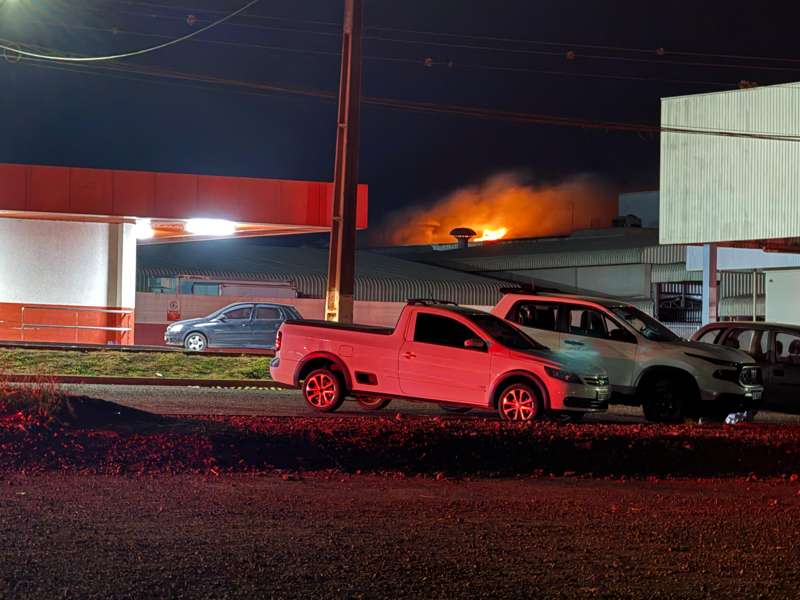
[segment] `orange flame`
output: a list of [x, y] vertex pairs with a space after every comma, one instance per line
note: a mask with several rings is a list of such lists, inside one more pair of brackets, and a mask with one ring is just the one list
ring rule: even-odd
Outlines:
[[505, 237], [508, 232], [508, 228], [504, 227], [501, 227], [496, 229], [483, 229], [481, 236], [474, 239], [475, 242], [493, 241], [501, 239]]
[[473, 239], [477, 242], [505, 239], [509, 237], [522, 238], [567, 235], [576, 230], [609, 227], [617, 213], [617, 196], [612, 189], [589, 177], [575, 177], [554, 185], [534, 185], [512, 174], [493, 176], [481, 183], [461, 188], [425, 206], [415, 206], [390, 215], [384, 225], [372, 231], [373, 245], [451, 244], [453, 239], [449, 232], [455, 228], [468, 227], [481, 235]]

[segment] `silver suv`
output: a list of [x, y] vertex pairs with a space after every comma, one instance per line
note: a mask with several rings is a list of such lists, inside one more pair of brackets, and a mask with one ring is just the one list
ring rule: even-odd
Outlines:
[[665, 326], [634, 306], [616, 300], [581, 296], [542, 294], [520, 291], [505, 294], [491, 313], [514, 323], [539, 342], [574, 358], [582, 357], [608, 370], [612, 392], [612, 401], [642, 406], [648, 420], [658, 422], [678, 422], [688, 416], [723, 416], [731, 412], [758, 410], [763, 393], [761, 369], [748, 354], [736, 349], [682, 340]]

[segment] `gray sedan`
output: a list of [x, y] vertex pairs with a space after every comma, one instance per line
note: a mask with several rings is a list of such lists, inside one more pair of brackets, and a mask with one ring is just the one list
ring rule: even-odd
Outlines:
[[209, 348], [247, 348], [270, 349], [274, 347], [277, 330], [284, 321], [303, 319], [296, 308], [287, 305], [254, 303], [236, 303], [225, 307], [205, 317], [174, 322], [167, 327], [164, 336], [166, 345], [182, 346], [188, 351], [201, 352]]

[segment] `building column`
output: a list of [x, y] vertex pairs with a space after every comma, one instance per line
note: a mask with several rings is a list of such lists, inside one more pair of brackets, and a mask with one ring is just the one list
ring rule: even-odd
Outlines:
[[703, 247], [703, 278], [702, 301], [702, 325], [718, 321], [718, 298], [719, 300], [717, 261], [717, 246], [714, 244], [705, 244]]

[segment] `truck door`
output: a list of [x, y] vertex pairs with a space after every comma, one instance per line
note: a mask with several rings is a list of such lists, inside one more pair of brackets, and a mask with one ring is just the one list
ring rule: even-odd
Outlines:
[[607, 369], [611, 386], [624, 388], [632, 385], [633, 373], [636, 363], [637, 343], [635, 336], [625, 329], [608, 315], [591, 307], [576, 305], [564, 305], [562, 310], [561, 327], [561, 348], [564, 352]]
[[[491, 376], [491, 359], [487, 340], [466, 324], [447, 316], [419, 311], [414, 317], [413, 329], [408, 331], [406, 340], [400, 349], [399, 364], [399, 376], [402, 393], [408, 397], [455, 402], [466, 404], [485, 405]], [[466, 340], [482, 340], [482, 347], [465, 347]]]

